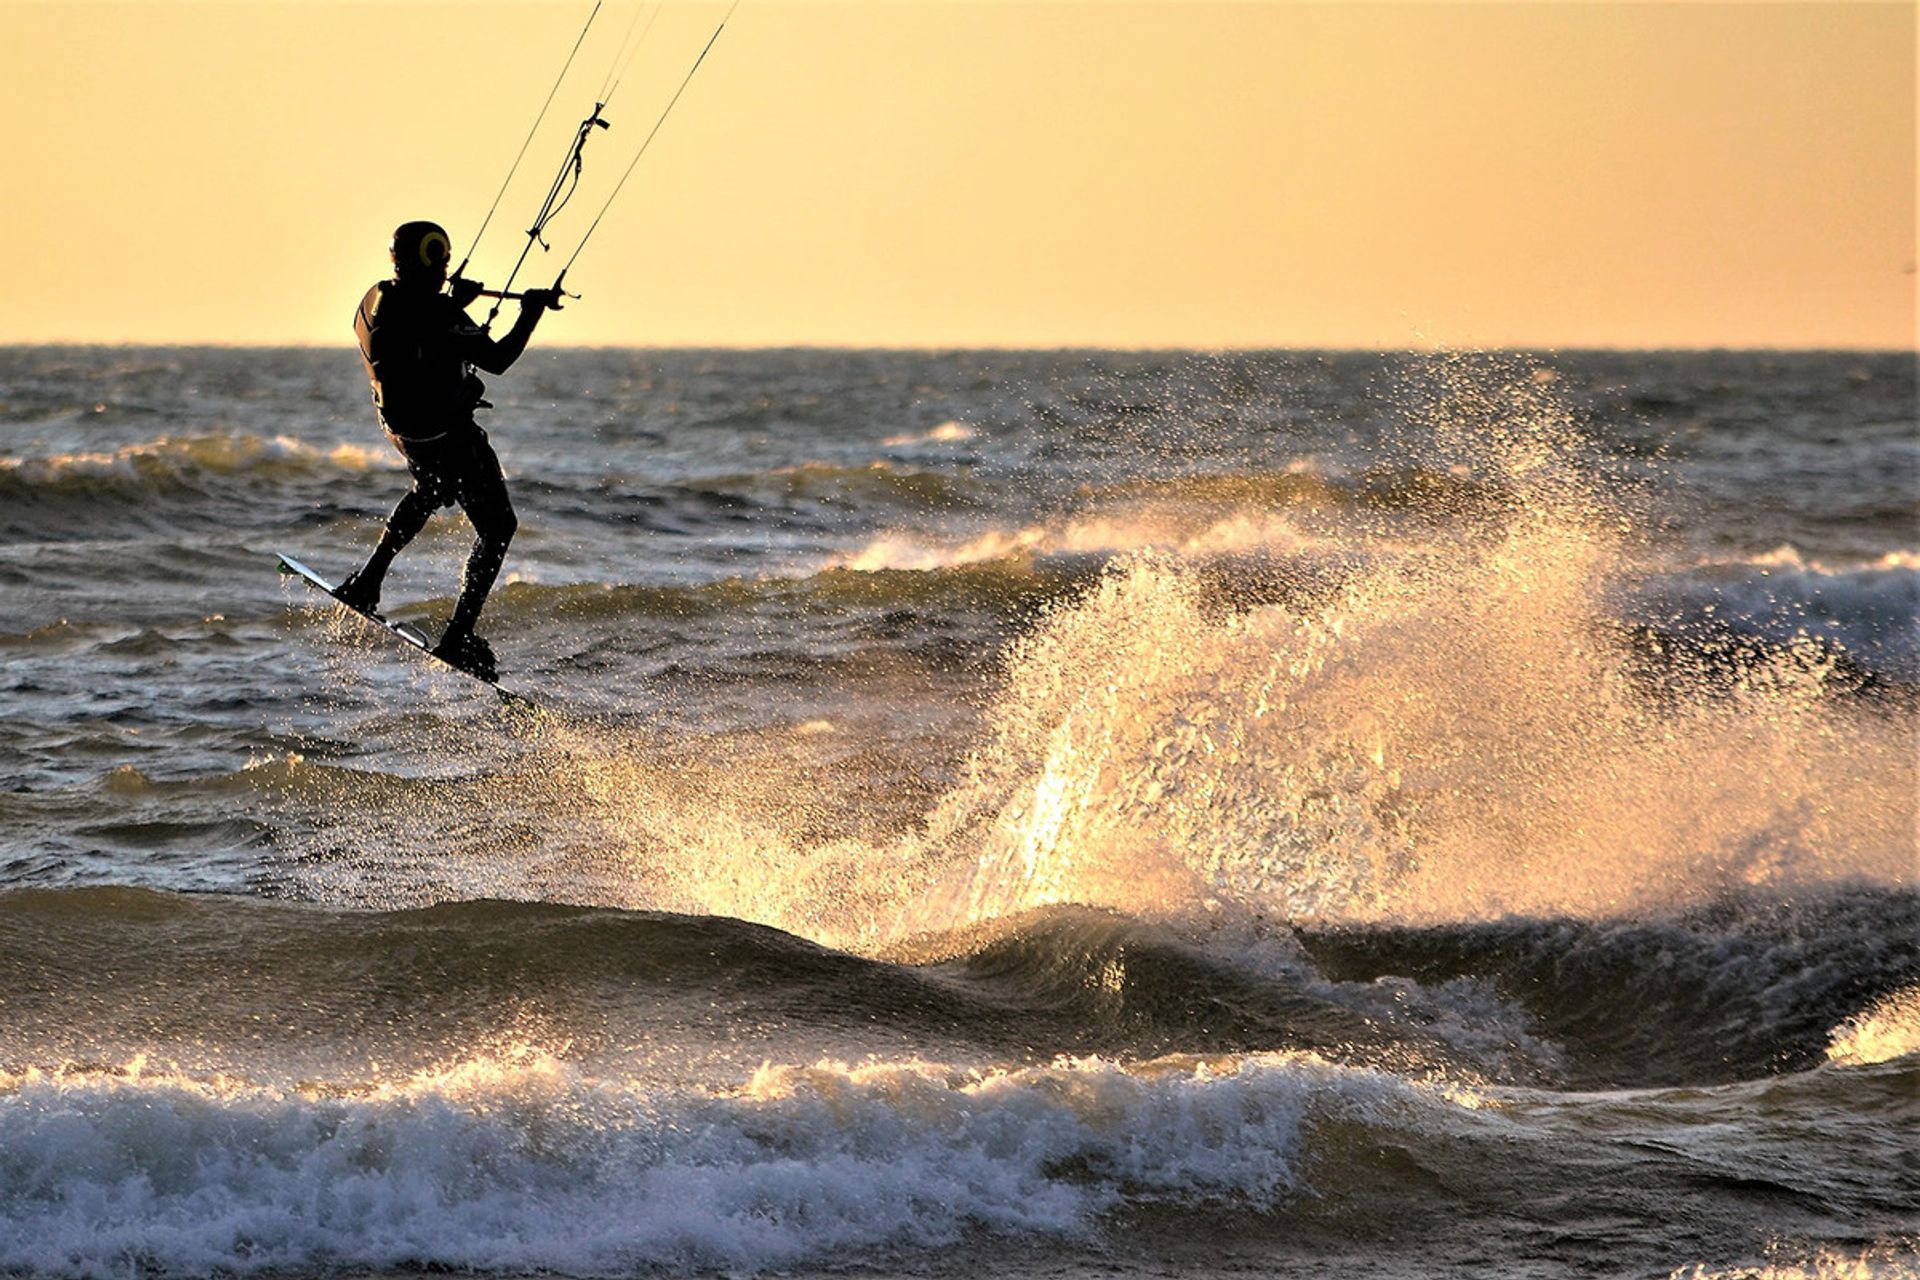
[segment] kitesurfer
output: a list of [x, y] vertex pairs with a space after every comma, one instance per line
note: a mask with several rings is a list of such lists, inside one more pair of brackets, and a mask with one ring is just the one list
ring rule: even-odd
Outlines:
[[458, 503], [477, 533], [457, 602], [434, 655], [490, 679], [495, 675], [495, 655], [474, 629], [518, 524], [497, 457], [474, 411], [490, 407], [474, 368], [503, 374], [524, 351], [544, 311], [559, 308], [558, 289], [527, 289], [520, 296], [519, 318], [498, 341], [467, 315], [464, 308], [481, 295], [482, 285], [456, 277], [446, 293], [451, 246], [446, 230], [429, 221], [410, 221], [395, 229], [390, 246], [394, 277], [376, 284], [363, 297], [353, 320], [380, 423], [405, 459], [414, 484], [389, 516], [383, 536], [364, 566], [341, 583], [335, 595], [353, 608], [377, 609], [383, 579], [394, 558], [420, 532], [434, 511]]

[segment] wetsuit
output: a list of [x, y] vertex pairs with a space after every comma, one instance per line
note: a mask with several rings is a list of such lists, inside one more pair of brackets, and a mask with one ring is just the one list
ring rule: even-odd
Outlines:
[[419, 533], [435, 510], [458, 503], [477, 534], [448, 634], [471, 634], [518, 524], [496, 455], [473, 413], [486, 404], [474, 366], [499, 374], [522, 353], [540, 312], [527, 308], [504, 339], [493, 341], [447, 294], [389, 279], [373, 286], [360, 303], [353, 321], [381, 424], [406, 459], [414, 484], [391, 514], [379, 546], [357, 578], [377, 600], [378, 586], [393, 558]]

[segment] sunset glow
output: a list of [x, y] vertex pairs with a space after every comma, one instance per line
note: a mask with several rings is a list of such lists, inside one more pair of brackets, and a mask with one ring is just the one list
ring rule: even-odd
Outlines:
[[[746, 0], [568, 280], [582, 295], [542, 338], [582, 344], [1913, 346], [1915, 17], [1912, 5], [811, 4]], [[352, 302], [385, 268], [384, 239], [397, 221], [430, 216], [469, 241], [589, 8], [586, 4], [60, 4], [0, 6], [0, 119], [12, 178], [0, 225], [14, 258], [0, 341], [343, 343]], [[581, 193], [520, 283], [550, 283], [725, 7], [687, 3], [664, 9], [589, 149]], [[612, 66], [634, 6], [607, 4], [474, 262], [479, 279], [503, 278], [570, 134]]]

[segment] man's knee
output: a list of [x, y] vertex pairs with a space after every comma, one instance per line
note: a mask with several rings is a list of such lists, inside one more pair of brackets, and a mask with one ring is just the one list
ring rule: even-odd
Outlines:
[[517, 517], [510, 502], [503, 500], [499, 502], [478, 506], [468, 513], [476, 532], [484, 541], [503, 547], [510, 542], [518, 527]]
[[427, 522], [436, 505], [416, 488], [404, 495], [390, 516], [388, 522], [388, 528], [390, 532], [409, 539], [420, 531]]

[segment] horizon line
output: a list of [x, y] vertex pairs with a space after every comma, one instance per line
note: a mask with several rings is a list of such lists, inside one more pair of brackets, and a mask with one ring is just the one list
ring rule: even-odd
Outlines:
[[[782, 352], [787, 351], [912, 353], [930, 354], [972, 352], [1266, 353], [1415, 354], [1478, 353], [1571, 353], [1650, 354], [1769, 353], [1883, 355], [1920, 355], [1920, 341], [1903, 345], [1748, 343], [1607, 344], [1585, 343], [1424, 344], [1420, 345], [1275, 343], [1110, 344], [1073, 342], [1032, 344], [788, 342], [776, 343], [587, 343], [545, 344], [528, 350], [546, 353], [612, 351]], [[311, 342], [186, 341], [54, 339], [26, 341], [0, 341], [0, 350], [107, 349], [274, 351], [357, 351], [351, 343]]]

